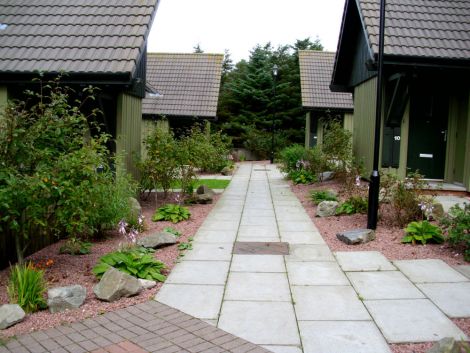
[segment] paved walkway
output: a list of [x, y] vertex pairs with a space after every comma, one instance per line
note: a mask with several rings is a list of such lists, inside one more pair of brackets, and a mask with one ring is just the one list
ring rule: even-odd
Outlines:
[[[470, 317], [470, 280], [441, 261], [433, 260], [396, 261], [392, 264], [380, 252], [331, 252], [300, 203], [282, 177], [281, 173], [272, 165], [242, 164], [219, 201], [194, 238], [193, 248], [174, 269], [155, 299], [274, 352], [304, 353], [368, 353], [391, 352], [387, 343], [435, 341], [447, 336], [463, 339], [465, 335], [448, 317]], [[282, 243], [288, 243], [288, 255], [283, 255]], [[269, 242], [267, 247], [256, 242]]]

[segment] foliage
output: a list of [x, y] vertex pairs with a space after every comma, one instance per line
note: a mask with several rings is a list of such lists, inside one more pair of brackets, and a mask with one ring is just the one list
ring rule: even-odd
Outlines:
[[46, 288], [46, 283], [44, 279], [44, 273], [42, 270], [38, 270], [33, 267], [31, 263], [26, 264], [17, 264], [11, 268], [9, 280], [7, 288], [8, 296], [11, 303], [16, 303], [27, 313], [36, 311], [41, 309], [45, 309], [47, 305], [44, 295]]
[[444, 242], [444, 237], [442, 236], [442, 232], [440, 228], [430, 223], [426, 220], [417, 222], [417, 221], [410, 222], [405, 229], [406, 235], [402, 238], [401, 243], [411, 243], [414, 245], [419, 242], [424, 245], [428, 242], [432, 242], [440, 244]]
[[192, 250], [193, 247], [191, 242], [183, 242], [178, 244], [178, 250], [182, 251], [185, 250]]
[[127, 200], [129, 195], [134, 193], [134, 186], [126, 175], [115, 175], [109, 165], [114, 162], [106, 147], [109, 136], [101, 131], [95, 121], [99, 112], [94, 110], [86, 117], [82, 112], [85, 105], [89, 106], [94, 99], [94, 89], [86, 88], [80, 93], [88, 98], [70, 103], [77, 94], [66, 87], [61, 86], [58, 80], [50, 83], [37, 82], [38, 92], [29, 91], [25, 93], [26, 101], [9, 102], [0, 117], [0, 227], [3, 232], [12, 234], [15, 238], [18, 262], [22, 262], [27, 247], [31, 237], [40, 237], [47, 233], [58, 236], [77, 235], [94, 235], [114, 225], [128, 210]]
[[155, 259], [153, 255], [149, 252], [144, 250], [146, 248], [130, 248], [122, 250], [109, 253], [101, 257], [97, 265], [91, 270], [99, 279], [111, 266], [123, 272], [138, 278], [163, 282], [167, 278], [160, 272], [166, 267], [163, 263]]
[[327, 190], [312, 190], [310, 196], [311, 194], [311, 199], [314, 204], [317, 205], [321, 202], [324, 201], [337, 201], [337, 196]]
[[321, 181], [321, 173], [328, 170], [328, 165], [326, 157], [322, 150], [319, 146], [315, 146], [307, 150], [306, 159], [306, 164], [305, 166], [309, 172], [317, 176]]
[[205, 185], [211, 189], [223, 189], [227, 188], [230, 183], [230, 180], [222, 179], [201, 179], [196, 182], [194, 187], [197, 188], [202, 185]]
[[363, 214], [367, 212], [368, 205], [368, 201], [366, 198], [359, 196], [352, 196], [349, 198], [344, 202], [339, 205], [336, 210], [336, 214], [340, 215], [343, 214], [351, 215], [352, 214], [361, 213]]
[[[324, 50], [318, 40], [312, 42], [309, 38], [302, 40], [298, 40], [294, 45], [284, 45], [274, 48], [268, 43], [264, 45], [258, 45], [252, 50], [248, 61], [243, 60], [236, 64], [234, 68], [224, 76], [221, 87], [218, 111], [218, 124], [226, 134], [232, 137], [235, 147], [242, 147], [246, 140], [246, 147], [257, 153], [261, 153], [260, 158], [268, 158], [270, 149], [270, 140], [267, 135], [270, 135], [273, 117], [275, 136], [279, 135], [278, 131], [285, 131], [286, 144], [279, 140], [275, 145], [286, 146], [293, 143], [302, 143], [304, 138], [305, 116], [301, 102], [300, 77], [298, 54], [298, 49]], [[275, 63], [279, 68], [279, 73], [276, 79], [276, 93], [274, 96], [274, 80], [272, 69]], [[262, 141], [258, 144], [253, 132], [257, 132]]]
[[176, 237], [180, 237], [182, 234], [181, 232], [174, 228], [170, 227], [166, 227], [162, 230], [165, 232], [170, 233], [176, 236]]
[[443, 226], [447, 234], [447, 241], [454, 246], [463, 246], [464, 250], [464, 257], [466, 261], [470, 261], [470, 204], [464, 203], [463, 207], [460, 207], [458, 204], [453, 206], [449, 211], [450, 212], [439, 221]]
[[300, 169], [296, 170], [292, 170], [288, 175], [288, 178], [292, 180], [294, 184], [309, 184], [313, 183], [317, 181], [317, 177], [309, 171], [305, 169]]
[[[243, 147], [254, 153], [259, 159], [269, 159], [271, 155], [272, 145], [272, 134], [273, 133], [257, 129], [254, 125], [244, 127], [242, 137], [243, 135]], [[276, 132], [274, 136], [274, 152], [276, 156], [277, 152], [286, 146], [288, 142], [286, 137], [283, 132]]]
[[89, 254], [91, 252], [91, 248], [92, 244], [89, 242], [82, 241], [82, 240], [76, 237], [70, 237], [70, 238], [66, 240], [64, 244], [60, 247], [59, 252], [60, 254], [81, 255]]
[[279, 157], [281, 164], [281, 170], [287, 173], [293, 170], [297, 170], [299, 161], [306, 159], [307, 152], [304, 146], [297, 144], [289, 146], [280, 151]]
[[159, 208], [158, 208], [152, 218], [152, 221], [156, 222], [159, 221], [170, 221], [173, 223], [177, 223], [181, 221], [189, 219], [190, 215], [190, 211], [186, 207], [175, 204], [167, 204]]

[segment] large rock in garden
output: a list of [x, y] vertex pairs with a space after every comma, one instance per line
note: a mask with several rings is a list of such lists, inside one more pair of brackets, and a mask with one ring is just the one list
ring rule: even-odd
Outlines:
[[370, 241], [375, 239], [375, 231], [371, 229], [355, 229], [357, 230], [352, 230], [343, 232], [337, 234], [337, 238], [345, 243], [350, 245], [366, 243]]
[[105, 272], [105, 273], [98, 284], [94, 286], [93, 290], [95, 294], [99, 299], [110, 302], [116, 301], [122, 297], [129, 297], [137, 294], [141, 291], [142, 287], [138, 279], [130, 275], [120, 271], [112, 267]]
[[155, 287], [157, 284], [157, 282], [152, 280], [143, 279], [139, 278], [138, 280], [143, 289], [149, 289]]
[[86, 288], [82, 286], [78, 285], [71, 285], [73, 286], [62, 287], [58, 287], [52, 288], [48, 290], [48, 302], [49, 312], [54, 313], [64, 311], [68, 309], [74, 309], [80, 307], [83, 303], [86, 297]]
[[197, 194], [199, 195], [208, 194], [214, 195], [214, 191], [206, 185], [202, 184], [204, 185], [201, 185], [197, 188], [196, 193]]
[[433, 210], [432, 215], [433, 219], [437, 220], [443, 217], [445, 213], [444, 210], [442, 203], [438, 202], [439, 201], [434, 201], [433, 204]]
[[165, 246], [172, 245], [177, 243], [177, 239], [175, 235], [168, 232], [158, 232], [145, 237], [139, 238], [137, 241], [137, 245], [142, 246], [148, 248], [154, 248], [154, 249]]
[[209, 204], [213, 202], [214, 191], [207, 186], [205, 185], [200, 185], [197, 189], [192, 201], [197, 204]]
[[336, 208], [338, 207], [338, 202], [334, 201], [323, 201], [318, 204], [317, 212], [316, 213], [316, 217], [327, 217], [335, 215], [336, 212]]
[[22, 321], [25, 317], [25, 313], [23, 309], [17, 304], [5, 304], [0, 306], [0, 329], [4, 329], [16, 324], [17, 323]]
[[434, 344], [427, 352], [428, 353], [460, 353], [461, 349], [459, 344], [454, 338], [446, 337], [445, 337]]
[[133, 219], [137, 220], [137, 219], [142, 213], [142, 209], [140, 204], [137, 199], [133, 198], [134, 197], [129, 197], [128, 202], [129, 200], [130, 213], [131, 219]]
[[233, 175], [234, 171], [234, 168], [226, 166], [227, 167], [225, 167], [221, 170], [221, 174], [225, 176], [229, 176]]

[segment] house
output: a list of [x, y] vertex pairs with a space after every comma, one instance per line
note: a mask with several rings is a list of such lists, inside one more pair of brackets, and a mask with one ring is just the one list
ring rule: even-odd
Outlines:
[[116, 142], [109, 146], [112, 152], [125, 153], [125, 167], [136, 177], [137, 173], [133, 161], [133, 155], [140, 155], [141, 143], [141, 119], [142, 99], [145, 95], [146, 81], [146, 52], [147, 40], [158, 5], [158, 0], [144, 0], [136, 1], [108, 0], [104, 2], [87, 0], [57, 0], [53, 2], [20, 0], [16, 1], [0, 0], [0, 106], [8, 99], [21, 98], [25, 89], [34, 89], [36, 84], [31, 81], [42, 71], [45, 80], [55, 78], [60, 74], [62, 83], [74, 89], [78, 94], [85, 87], [90, 85], [99, 88], [95, 106], [90, 108], [98, 108], [104, 113], [100, 122]]
[[323, 137], [323, 127], [325, 119], [337, 118], [341, 120], [345, 128], [352, 132], [353, 126], [353, 103], [352, 94], [347, 92], [332, 92], [330, 88], [331, 77], [333, 70], [335, 56], [335, 52], [328, 52], [309, 50], [299, 50], [299, 61], [301, 85], [302, 106], [306, 111], [305, 146], [307, 148], [317, 145], [321, 145]]
[[[382, 116], [380, 155], [380, 166], [394, 171], [404, 178], [408, 171], [418, 171], [426, 177], [454, 184], [470, 192], [470, 2], [462, 0], [424, 2], [420, 0], [387, 0], [386, 7], [383, 90], [384, 104]], [[356, 156], [363, 159], [368, 173], [372, 169], [375, 114], [379, 17], [379, 0], [346, 0], [330, 88], [334, 91], [354, 93], [354, 123], [353, 146]]]
[[215, 120], [219, 95], [224, 54], [187, 53], [148, 53], [147, 60], [147, 84], [153, 88], [154, 93], [148, 93], [143, 102], [142, 114], [143, 118], [143, 127], [142, 134], [144, 139], [153, 127], [154, 121], [166, 118], [172, 128], [177, 130], [189, 127], [199, 120]]

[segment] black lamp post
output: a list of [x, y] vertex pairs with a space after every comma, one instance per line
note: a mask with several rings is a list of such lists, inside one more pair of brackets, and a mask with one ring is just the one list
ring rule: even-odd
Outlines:
[[274, 103], [276, 98], [276, 80], [278, 73], [278, 67], [275, 63], [272, 69], [273, 77], [273, 111], [272, 115], [271, 134], [271, 152], [270, 163], [273, 164], [274, 162], [274, 135], [275, 121], [275, 117], [276, 111]]
[[376, 229], [377, 225], [380, 184], [379, 163], [380, 138], [381, 128], [382, 100], [382, 88], [383, 66], [384, 43], [385, 21], [385, 7], [386, 5], [385, 0], [380, 0], [380, 11], [379, 34], [378, 61], [377, 86], [376, 91], [376, 113], [375, 130], [374, 145], [373, 168], [370, 178], [367, 226], [368, 229]]

